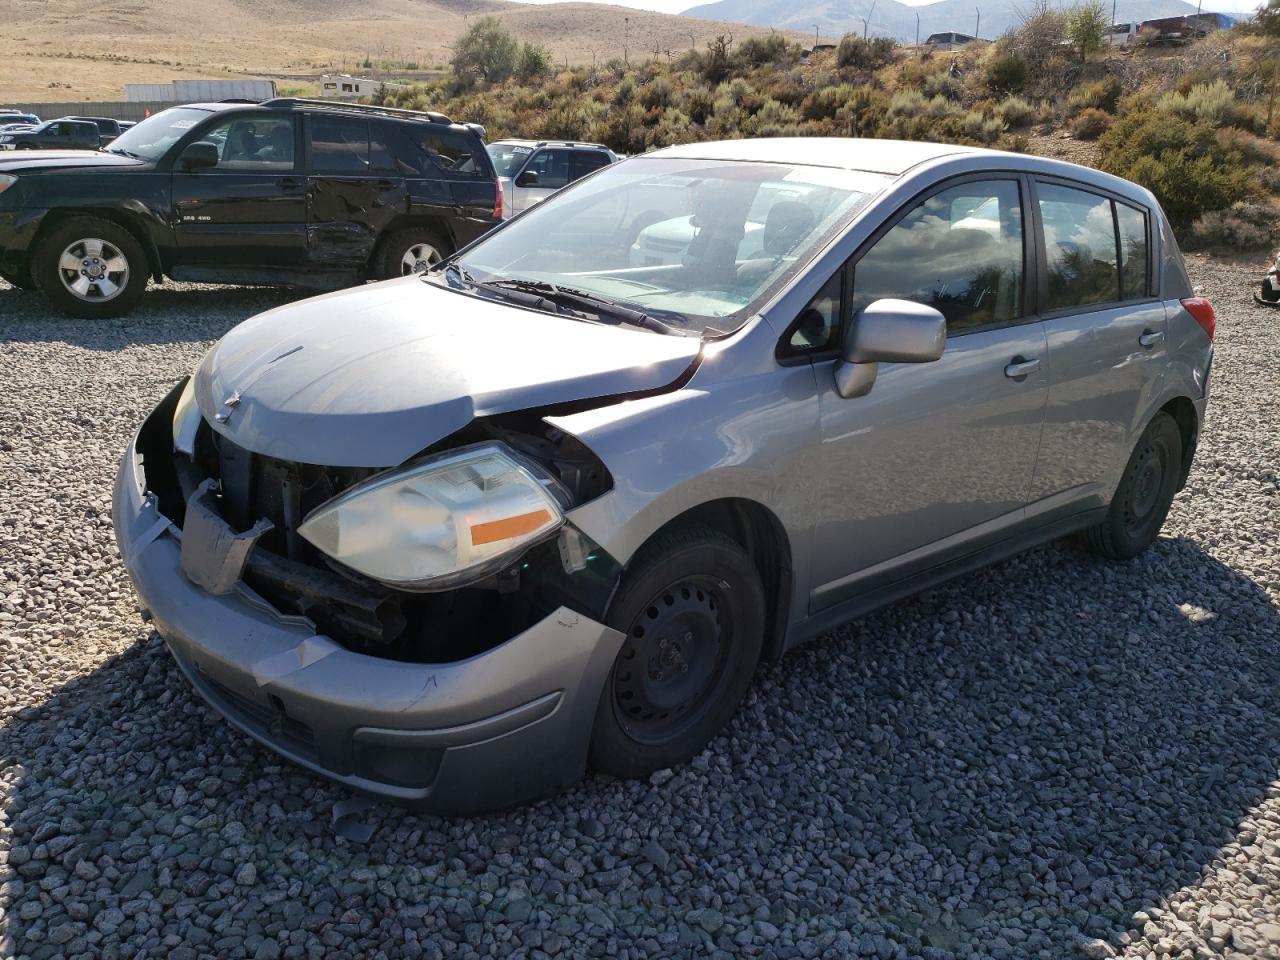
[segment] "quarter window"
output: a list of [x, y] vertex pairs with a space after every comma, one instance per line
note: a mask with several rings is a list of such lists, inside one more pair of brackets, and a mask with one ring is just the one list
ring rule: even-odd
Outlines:
[[311, 167], [314, 172], [341, 174], [365, 174], [369, 172], [370, 141], [368, 123], [363, 120], [335, 117], [312, 116], [310, 126]]
[[803, 311], [794, 328], [789, 341], [790, 353], [807, 353], [824, 350], [834, 346], [834, 338], [839, 325], [842, 279], [845, 272], [842, 268], [832, 276]]
[[1119, 234], [1123, 299], [1138, 299], [1148, 296], [1148, 246], [1146, 216], [1137, 209], [1118, 202], [1116, 206]]
[[882, 298], [905, 299], [933, 306], [945, 316], [949, 332], [973, 327], [1010, 322], [1022, 316], [1023, 260], [1023, 232], [1018, 183], [1011, 179], [967, 183], [940, 191], [913, 209], [868, 250], [854, 267], [852, 312]]
[[409, 135], [428, 156], [437, 167], [452, 175], [462, 177], [479, 177], [485, 175], [486, 170], [477, 159], [478, 142], [452, 133], [413, 130]]
[[603, 151], [593, 150], [589, 151], [579, 150], [572, 153], [570, 168], [570, 180], [576, 180], [609, 164], [609, 159]]
[[1051, 184], [1037, 184], [1038, 201], [1044, 236], [1048, 282], [1047, 311], [1060, 310], [1120, 300], [1120, 276], [1116, 228], [1112, 201], [1092, 193]]

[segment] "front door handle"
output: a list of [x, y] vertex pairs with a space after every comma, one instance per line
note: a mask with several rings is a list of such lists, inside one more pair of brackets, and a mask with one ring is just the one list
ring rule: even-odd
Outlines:
[[1138, 340], [1141, 346], [1145, 348], [1151, 348], [1164, 339], [1165, 335], [1163, 331], [1153, 331], [1147, 328], [1140, 336]]
[[1020, 355], [1014, 357], [1010, 363], [1004, 368], [1004, 375], [1010, 379], [1021, 380], [1039, 368], [1040, 362], [1038, 358], [1025, 358]]

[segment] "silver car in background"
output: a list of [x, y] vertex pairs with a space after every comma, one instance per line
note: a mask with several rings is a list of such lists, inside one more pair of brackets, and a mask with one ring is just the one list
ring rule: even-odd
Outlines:
[[503, 195], [503, 214], [507, 219], [543, 201], [564, 187], [621, 159], [618, 155], [602, 144], [573, 141], [543, 141], [507, 139], [491, 142], [486, 148], [497, 173], [499, 186]]
[[[633, 778], [684, 762], [704, 748], [734, 715], [759, 665], [855, 616], [1037, 544], [1074, 533], [1100, 557], [1124, 561], [1150, 546], [1190, 468], [1207, 402], [1215, 315], [1192, 291], [1166, 219], [1148, 191], [1102, 173], [1047, 159], [960, 147], [883, 141], [774, 139], [680, 146], [609, 166], [474, 243], [425, 274], [301, 301], [252, 318], [229, 332], [147, 418], [123, 457], [113, 507], [119, 546], [142, 603], [187, 678], [227, 719], [293, 761], [350, 786], [438, 812], [473, 813], [556, 792], [590, 769]], [[633, 249], [647, 229], [678, 240], [681, 249], [650, 264]]]

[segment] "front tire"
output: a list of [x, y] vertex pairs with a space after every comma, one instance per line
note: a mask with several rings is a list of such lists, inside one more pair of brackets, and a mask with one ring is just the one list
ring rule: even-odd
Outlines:
[[33, 257], [32, 272], [38, 290], [65, 313], [80, 318], [97, 319], [121, 316], [134, 309], [145, 290], [148, 279], [148, 262], [143, 247], [128, 230], [114, 222], [94, 217], [75, 217], [55, 225], [40, 241]]
[[1142, 435], [1130, 457], [1105, 519], [1098, 526], [1084, 532], [1083, 541], [1087, 549], [1099, 556], [1116, 561], [1129, 560], [1141, 553], [1155, 540], [1166, 518], [1176, 491], [1182, 468], [1182, 438], [1177, 423], [1167, 412], [1157, 413]]
[[625, 575], [606, 616], [606, 624], [627, 635], [600, 696], [588, 756], [593, 769], [623, 778], [639, 778], [691, 759], [727, 724], [743, 700], [758, 663], [764, 636], [765, 600], [759, 574], [745, 550], [731, 538], [711, 528], [700, 528], [666, 535], [643, 549]]
[[397, 231], [383, 241], [376, 266], [376, 274], [381, 279], [391, 279], [423, 272], [452, 252], [452, 246], [432, 230], [420, 226]]

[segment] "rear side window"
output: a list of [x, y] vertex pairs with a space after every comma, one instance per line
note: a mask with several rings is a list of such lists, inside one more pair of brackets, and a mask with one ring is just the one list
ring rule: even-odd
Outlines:
[[1118, 202], [1116, 206], [1120, 245], [1122, 299], [1136, 299], [1146, 297], [1149, 289], [1148, 266], [1148, 233], [1146, 216], [1137, 209]]
[[369, 172], [370, 143], [368, 122], [364, 120], [340, 117], [328, 117], [317, 115], [310, 119], [310, 164], [313, 171], [323, 173], [346, 174], [364, 174]]
[[572, 154], [570, 164], [570, 180], [576, 180], [609, 164], [609, 158], [601, 151], [576, 151]]
[[1047, 310], [1053, 311], [1120, 300], [1120, 274], [1116, 227], [1112, 201], [1099, 195], [1058, 185], [1039, 183], [1037, 187], [1039, 209], [1043, 229], [1048, 283]]
[[906, 299], [934, 307], [946, 317], [948, 332], [1013, 321], [1022, 316], [1023, 262], [1023, 226], [1018, 183], [1014, 179], [969, 182], [940, 191], [911, 210], [864, 254], [855, 267], [852, 312], [882, 298]]
[[428, 172], [432, 166], [454, 177], [486, 177], [488, 173], [487, 165], [478, 155], [484, 149], [478, 141], [451, 131], [412, 128], [405, 130], [410, 139], [429, 160], [428, 164], [421, 164], [422, 172]]

